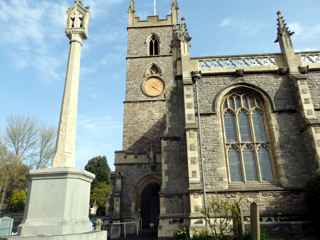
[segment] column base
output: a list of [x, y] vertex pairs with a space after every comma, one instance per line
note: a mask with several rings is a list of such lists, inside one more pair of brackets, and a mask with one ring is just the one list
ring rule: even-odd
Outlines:
[[87, 171], [71, 168], [54, 168], [32, 171], [31, 170], [29, 175], [28, 198], [25, 212], [24, 219], [18, 230], [20, 238], [30, 237], [30, 239], [38, 239], [38, 236], [46, 236], [47, 240], [50, 236], [61, 236], [52, 239], [70, 239], [61, 237], [63, 235], [68, 235], [87, 234], [93, 230], [92, 224], [89, 219], [90, 185], [95, 176]]
[[7, 238], [9, 240], [106, 240], [107, 238], [107, 233], [106, 231], [102, 231], [100, 232], [81, 233], [79, 234], [62, 235], [58, 236], [31, 236], [27, 237], [19, 236], [15, 236]]

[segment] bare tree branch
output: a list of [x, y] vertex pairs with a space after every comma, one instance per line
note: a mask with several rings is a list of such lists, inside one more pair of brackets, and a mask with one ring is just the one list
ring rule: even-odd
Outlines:
[[5, 140], [5, 144], [10, 152], [14, 155], [23, 163], [28, 165], [31, 168], [43, 168], [48, 166], [54, 155], [55, 149], [55, 142], [56, 132], [54, 129], [46, 127], [39, 127], [38, 123], [33, 119], [29, 117], [23, 116], [14, 115], [8, 118], [7, 123], [6, 133], [4, 138]]
[[52, 128], [42, 128], [40, 129], [39, 130], [39, 135], [38, 154], [37, 152], [38, 158], [36, 162], [35, 167], [37, 169], [44, 167], [47, 167], [54, 156], [55, 151], [55, 147], [56, 131]]
[[28, 117], [22, 116], [13, 115], [7, 119], [7, 124], [5, 140], [8, 147], [11, 152], [18, 158], [22, 161], [25, 161], [33, 155], [38, 139], [37, 134], [38, 132], [35, 121]]

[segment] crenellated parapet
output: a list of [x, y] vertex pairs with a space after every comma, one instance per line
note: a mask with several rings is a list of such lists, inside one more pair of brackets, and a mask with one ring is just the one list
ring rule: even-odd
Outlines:
[[167, 15], [167, 17], [162, 19], [157, 15], [158, 16], [148, 16], [146, 20], [141, 20], [141, 18], [137, 16], [135, 16], [134, 20], [132, 25], [129, 25], [129, 27], [147, 27], [166, 26], [171, 26], [175, 24], [176, 23], [172, 20], [172, 16], [171, 15]]
[[149, 27], [166, 26], [170, 26], [175, 25], [178, 23], [179, 15], [179, 9], [177, 0], [172, 0], [171, 7], [171, 13], [164, 18], [163, 19], [158, 16], [159, 15], [148, 16], [146, 20], [142, 20], [138, 15], [137, 17], [136, 11], [135, 0], [130, 0], [129, 4], [128, 15], [128, 28], [134, 28]]

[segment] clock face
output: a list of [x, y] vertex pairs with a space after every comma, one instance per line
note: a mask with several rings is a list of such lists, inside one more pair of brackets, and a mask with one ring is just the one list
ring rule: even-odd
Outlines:
[[165, 87], [164, 84], [164, 83], [161, 79], [153, 77], [152, 77], [148, 79], [143, 83], [142, 89], [143, 87], [143, 91], [147, 96], [154, 97], [160, 96], [163, 92]]

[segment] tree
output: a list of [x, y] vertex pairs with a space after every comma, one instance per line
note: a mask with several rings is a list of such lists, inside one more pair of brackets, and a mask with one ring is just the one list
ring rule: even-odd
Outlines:
[[[13, 195], [17, 195], [17, 193], [26, 191], [27, 185], [27, 176], [29, 169], [35, 168], [36, 169], [48, 167], [54, 155], [55, 149], [55, 130], [47, 127], [41, 127], [37, 121], [29, 117], [25, 116], [12, 115], [12, 116], [8, 118], [4, 136], [0, 140], [0, 211], [7, 202], [10, 205]], [[19, 209], [14, 207], [12, 208]]]
[[109, 196], [111, 192], [111, 185], [104, 182], [100, 182], [92, 189], [91, 196], [91, 203], [96, 205], [97, 207], [98, 205], [97, 215], [105, 215], [105, 207]]
[[27, 195], [26, 191], [22, 190], [17, 190], [13, 192], [9, 200], [9, 209], [16, 212], [18, 211], [22, 211], [24, 208], [26, 201]]
[[27, 175], [29, 168], [25, 165], [21, 163], [21, 162], [15, 155], [11, 154], [3, 144], [0, 144], [0, 192], [1, 196], [0, 201], [0, 209], [2, 209], [6, 201], [15, 190], [25, 190], [27, 183]]
[[8, 118], [6, 130], [4, 138], [4, 143], [9, 151], [18, 159], [22, 162], [26, 164], [31, 168], [37, 168], [35, 169], [43, 168], [49, 166], [52, 159], [54, 155], [55, 149], [55, 145], [56, 131], [52, 128], [44, 127], [40, 127], [38, 123], [33, 119], [26, 116], [13, 115]]
[[18, 159], [25, 160], [33, 156], [34, 152], [37, 142], [37, 129], [35, 121], [28, 117], [13, 115], [7, 119], [7, 123], [5, 139], [8, 148]]
[[102, 182], [104, 182], [108, 184], [110, 183], [110, 177], [111, 173], [110, 168], [108, 165], [107, 160], [105, 156], [98, 156], [96, 157], [95, 157], [90, 160], [89, 161], [85, 167], [85, 171], [86, 170], [96, 175], [96, 176], [92, 184], [92, 187], [94, 187], [97, 183]]
[[39, 131], [39, 141], [36, 152], [37, 152], [37, 159], [35, 162], [35, 167], [36, 169], [43, 168], [49, 165], [51, 160], [53, 159], [55, 152], [55, 147], [56, 141], [55, 143], [56, 135], [56, 131], [52, 128], [40, 128]]
[[111, 188], [110, 179], [111, 172], [107, 162], [107, 160], [105, 156], [98, 156], [88, 161], [87, 165], [85, 166], [85, 170], [86, 170], [96, 175], [96, 177], [93, 182], [91, 188], [91, 195], [90, 199], [91, 205], [95, 205], [98, 207], [97, 214], [99, 216], [105, 215], [105, 211], [106, 203], [111, 192]]

